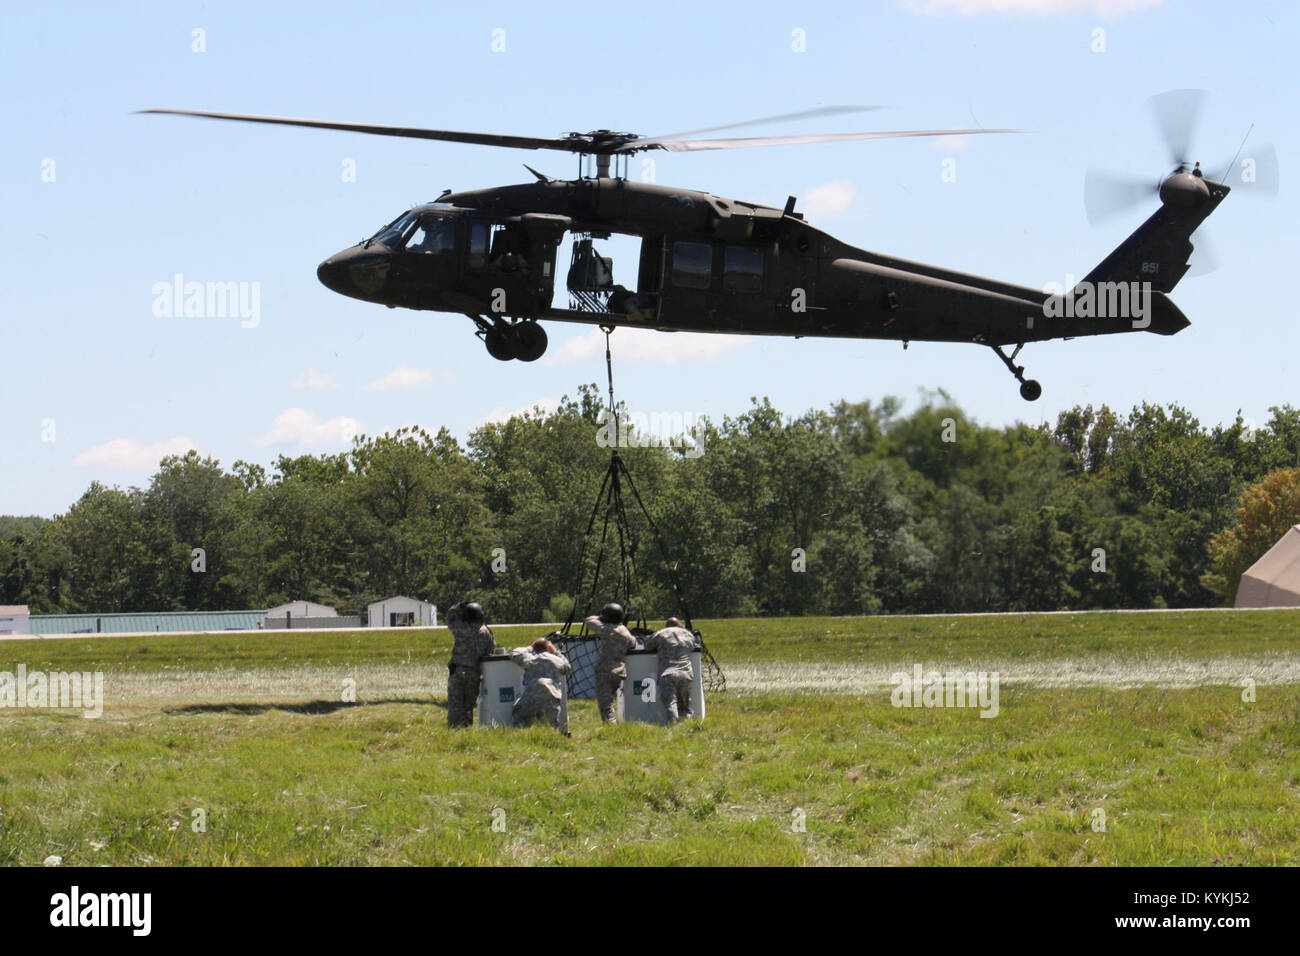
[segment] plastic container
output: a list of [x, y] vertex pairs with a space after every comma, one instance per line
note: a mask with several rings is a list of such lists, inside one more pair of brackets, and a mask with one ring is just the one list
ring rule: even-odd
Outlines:
[[[512, 660], [509, 655], [490, 655], [482, 658], [481, 667], [482, 679], [478, 701], [478, 721], [480, 726], [513, 726], [513, 706], [523, 693], [523, 669]], [[567, 679], [561, 682], [560, 728], [563, 732], [568, 730], [567, 707]]]
[[[666, 721], [666, 715], [658, 691], [658, 651], [630, 650], [625, 658], [628, 676], [623, 686], [621, 720], [632, 722], [643, 722], [663, 725]], [[694, 651], [691, 655], [694, 678], [691, 689], [692, 710], [694, 719], [703, 719], [705, 715], [704, 690], [702, 676], [702, 652]]]

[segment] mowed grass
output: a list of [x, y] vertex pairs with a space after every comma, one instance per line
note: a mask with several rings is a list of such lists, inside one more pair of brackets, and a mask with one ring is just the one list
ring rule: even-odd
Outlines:
[[[0, 863], [31, 865], [55, 854], [66, 864], [1133, 864], [1300, 863], [1300, 679], [1300, 611], [703, 621], [701, 630], [724, 668], [747, 677], [709, 698], [707, 721], [673, 728], [599, 725], [592, 702], [573, 703], [569, 739], [546, 729], [449, 731], [444, 723], [446, 631], [246, 634], [0, 642], [0, 670], [104, 670], [108, 704], [98, 721], [73, 712], [0, 710]], [[785, 690], [774, 677], [806, 670], [879, 675], [914, 664], [1004, 670], [999, 714], [986, 720], [975, 709], [895, 709], [886, 686], [837, 692], [833, 679], [814, 692]], [[1134, 686], [1060, 686], [1047, 679], [1065, 663], [1069, 674], [1129, 674]], [[499, 645], [523, 644], [541, 628], [498, 628]], [[1241, 682], [1257, 673], [1259, 681], [1253, 702], [1243, 701]], [[355, 679], [357, 703], [342, 702], [341, 681]], [[1191, 673], [1184, 686], [1169, 686], [1168, 676]]]

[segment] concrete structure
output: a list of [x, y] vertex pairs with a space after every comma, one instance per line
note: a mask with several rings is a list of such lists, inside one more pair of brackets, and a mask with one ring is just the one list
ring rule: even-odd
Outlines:
[[394, 596], [368, 605], [368, 627], [379, 627], [421, 626], [428, 627], [437, 625], [437, 608], [432, 603], [404, 596]]
[[29, 609], [28, 605], [0, 605], [0, 637], [14, 635], [31, 633]]
[[1242, 575], [1235, 599], [1235, 608], [1300, 607], [1300, 525], [1295, 525], [1268, 551]]

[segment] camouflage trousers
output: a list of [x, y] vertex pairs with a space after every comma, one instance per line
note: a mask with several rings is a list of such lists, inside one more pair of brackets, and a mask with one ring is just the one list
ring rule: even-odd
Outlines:
[[546, 694], [530, 695], [526, 694], [513, 705], [512, 712], [514, 726], [525, 727], [538, 723], [547, 723], [560, 731], [561, 701]]
[[626, 670], [621, 666], [618, 670], [605, 672], [597, 671], [595, 675], [595, 692], [598, 709], [602, 722], [611, 723], [617, 721], [617, 696], [619, 689], [626, 677]]
[[462, 665], [456, 665], [448, 677], [448, 708], [447, 717], [448, 725], [452, 727], [464, 727], [473, 725], [474, 711], [480, 691], [481, 676], [479, 670]]
[[693, 715], [691, 696], [693, 678], [684, 675], [667, 672], [661, 675], [657, 691], [664, 710], [667, 723], [675, 723], [682, 719], [690, 719]]

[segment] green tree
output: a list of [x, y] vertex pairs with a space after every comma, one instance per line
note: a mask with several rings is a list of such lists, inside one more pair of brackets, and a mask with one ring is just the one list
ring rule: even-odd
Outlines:
[[1294, 525], [1300, 522], [1300, 468], [1285, 468], [1271, 471], [1262, 479], [1245, 490], [1233, 524], [1223, 529], [1211, 538], [1208, 549], [1212, 566], [1205, 576], [1205, 585], [1227, 605], [1233, 604], [1242, 574], [1279, 540]]

